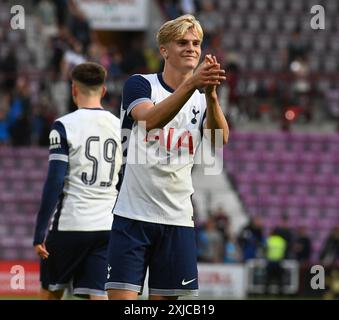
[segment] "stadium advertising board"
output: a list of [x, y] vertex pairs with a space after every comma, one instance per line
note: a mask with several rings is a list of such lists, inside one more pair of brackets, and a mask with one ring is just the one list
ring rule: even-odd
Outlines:
[[198, 264], [199, 280], [199, 299], [242, 299], [246, 297], [246, 287], [247, 283], [246, 278], [246, 269], [244, 265], [238, 264], [207, 264], [202, 263]]
[[35, 262], [17, 261], [0, 261], [0, 296], [6, 296], [10, 297], [21, 296], [37, 296], [40, 288], [39, 275], [39, 263]]
[[147, 28], [148, 24], [149, 0], [77, 0], [78, 5], [88, 19], [92, 29], [99, 30], [143, 30]]

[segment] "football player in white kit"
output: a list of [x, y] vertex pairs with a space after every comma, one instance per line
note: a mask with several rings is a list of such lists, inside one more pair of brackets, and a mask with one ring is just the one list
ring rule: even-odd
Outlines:
[[[40, 273], [42, 299], [60, 299], [65, 289], [71, 286], [75, 295], [93, 299], [107, 299], [107, 294], [104, 288], [107, 266], [107, 249], [113, 217], [111, 212], [116, 200], [117, 192], [116, 185], [119, 179], [118, 175], [122, 162], [122, 151], [120, 139], [121, 132], [119, 119], [101, 106], [101, 99], [104, 95], [106, 90], [104, 83], [106, 76], [106, 70], [99, 64], [87, 62], [76, 66], [72, 72], [72, 94], [74, 102], [79, 109], [54, 121], [50, 135], [50, 147], [48, 176], [44, 187], [41, 204], [37, 217], [34, 239], [34, 249], [41, 258]], [[48, 234], [46, 239], [46, 231], [52, 214], [52, 220]]]
[[[203, 128], [212, 129], [212, 141], [215, 140], [215, 129], [219, 129], [223, 132], [220, 145], [227, 143], [229, 131], [227, 123], [218, 101], [216, 88], [226, 77], [215, 57], [208, 55], [197, 69], [200, 58], [203, 32], [199, 23], [192, 15], [186, 15], [165, 23], [160, 29], [157, 36], [160, 52], [165, 61], [163, 73], [131, 76], [124, 85], [120, 120], [123, 132], [130, 130], [127, 134], [127, 160], [122, 169], [123, 177], [121, 188], [113, 211], [114, 217], [108, 254], [108, 270], [106, 287], [109, 299], [136, 299], [142, 291], [147, 268], [149, 268], [149, 291], [150, 299], [176, 299], [182, 295], [197, 295], [198, 283], [195, 235], [191, 197], [193, 190], [191, 176], [194, 154], [201, 140]], [[145, 155], [145, 161], [141, 161], [142, 156], [135, 162], [133, 155]], [[144, 122], [144, 132], [139, 122]], [[198, 91], [204, 88], [206, 93]]]

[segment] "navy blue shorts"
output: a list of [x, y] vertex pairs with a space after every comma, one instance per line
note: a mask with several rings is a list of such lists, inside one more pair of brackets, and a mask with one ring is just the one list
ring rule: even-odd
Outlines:
[[193, 227], [186, 227], [160, 224], [134, 220], [115, 215], [114, 216], [108, 253], [108, 271], [105, 289], [124, 289], [142, 293], [147, 268], [149, 268], [149, 275], [148, 286], [150, 295], [174, 296], [189, 295], [198, 295], [198, 282], [197, 259], [195, 231]]
[[90, 295], [107, 296], [104, 288], [107, 272], [107, 251], [110, 233], [109, 231], [78, 232], [79, 231], [53, 231], [48, 234], [46, 241], [46, 248], [49, 253], [49, 258], [40, 261], [40, 277], [43, 289], [55, 291], [72, 287], [74, 295], [85, 297]]

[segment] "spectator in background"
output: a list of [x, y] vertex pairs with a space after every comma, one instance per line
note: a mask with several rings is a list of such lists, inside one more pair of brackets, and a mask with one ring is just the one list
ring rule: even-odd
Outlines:
[[285, 254], [286, 254], [285, 258], [287, 258], [287, 259], [292, 257], [292, 248], [293, 234], [291, 229], [289, 225], [289, 219], [287, 215], [283, 215], [281, 223], [276, 229], [277, 234], [278, 234], [285, 239], [286, 243], [286, 247]]
[[223, 237], [219, 230], [217, 229], [215, 220], [213, 216], [209, 216], [209, 217], [204, 226], [200, 232], [198, 236], [198, 250], [199, 254], [198, 257], [199, 261], [203, 262], [214, 263], [222, 262], [224, 253], [223, 242]]
[[339, 224], [337, 224], [331, 231], [325, 242], [325, 243], [320, 255], [320, 259], [323, 265], [330, 268], [336, 265], [339, 266]]
[[331, 84], [330, 88], [325, 91], [325, 97], [327, 106], [328, 114], [331, 118], [336, 120], [337, 126], [337, 131], [339, 131], [339, 87], [338, 83], [335, 81]]
[[55, 4], [50, 0], [41, 0], [38, 5], [37, 8], [37, 15], [39, 19], [40, 27], [41, 32], [45, 38], [49, 37], [54, 36], [56, 35], [58, 31], [57, 26], [57, 10]]
[[293, 257], [298, 260], [301, 264], [306, 264], [309, 262], [311, 255], [311, 242], [308, 236], [307, 237], [306, 229], [304, 226], [300, 226], [297, 231], [297, 233], [295, 241], [293, 241], [292, 248], [292, 257]]
[[10, 102], [10, 94], [6, 93], [8, 94], [0, 95], [0, 145], [7, 144], [10, 142], [9, 128], [8, 118], [8, 114]]
[[86, 52], [91, 41], [91, 35], [90, 26], [84, 14], [78, 6], [76, 2], [74, 0], [70, 0], [72, 1], [69, 1], [69, 9], [71, 13], [69, 24], [69, 26], [70, 32], [74, 38], [75, 39], [80, 42], [84, 52]]
[[229, 233], [229, 235], [225, 241], [224, 248], [224, 262], [227, 263], [237, 263], [241, 262], [242, 258], [241, 251], [237, 242], [237, 240], [235, 236]]
[[325, 298], [330, 299], [334, 298], [339, 292], [339, 285], [338, 287], [339, 279], [339, 271], [338, 273], [339, 267], [339, 222], [331, 231], [327, 238], [320, 254], [320, 260], [326, 271], [326, 275], [327, 291], [325, 294]]
[[293, 62], [298, 61], [307, 61], [308, 57], [308, 53], [310, 49], [308, 44], [305, 38], [302, 38], [301, 32], [299, 28], [295, 29], [290, 38], [288, 45], [286, 55], [287, 53], [287, 63], [289, 68]]
[[213, 36], [221, 32], [223, 27], [224, 19], [222, 15], [218, 10], [214, 1], [212, 0], [202, 0], [204, 1], [199, 1], [199, 5], [201, 10], [198, 14], [198, 19], [204, 28], [204, 48], [209, 47]]
[[123, 58], [121, 64], [122, 71], [126, 74], [148, 73], [147, 72], [147, 62], [144, 55], [144, 46], [145, 46], [143, 37], [135, 37], [135, 38], [131, 40], [130, 47], [123, 56]]
[[311, 242], [306, 232], [306, 228], [302, 225], [298, 227], [297, 232], [295, 239], [292, 244], [292, 258], [297, 260], [299, 263], [299, 294], [303, 295], [306, 287], [308, 287], [307, 281], [305, 275], [309, 273], [310, 262], [311, 254]]
[[266, 258], [267, 262], [266, 269], [266, 294], [271, 294], [270, 287], [273, 283], [278, 284], [278, 295], [283, 293], [283, 289], [284, 271], [282, 263], [286, 255], [287, 242], [278, 232], [277, 228], [275, 228], [267, 239], [266, 246]]
[[2, 77], [1, 85], [5, 93], [6, 92], [11, 92], [15, 86], [16, 82], [17, 75], [18, 63], [16, 55], [14, 48], [9, 48], [2, 59], [0, 57], [0, 73]]
[[157, 73], [162, 71], [161, 64], [161, 56], [159, 53], [159, 51], [151, 47], [148, 47], [144, 49], [144, 56], [145, 58], [148, 71], [153, 73]]
[[62, 62], [64, 55], [64, 54], [70, 47], [71, 38], [68, 28], [64, 26], [59, 28], [59, 30], [58, 34], [54, 37], [50, 38], [50, 42], [51, 50], [52, 51], [49, 66], [50, 70], [57, 75], [60, 75], [61, 71]]
[[250, 259], [254, 259], [259, 257], [262, 252], [263, 246], [264, 248], [265, 241], [262, 229], [261, 221], [259, 217], [252, 217], [247, 225], [243, 229], [240, 233], [238, 238], [238, 242], [242, 251], [242, 257], [245, 262]]
[[162, 2], [159, 3], [164, 6], [163, 7], [169, 19], [174, 19], [183, 14], [180, 5], [180, 0], [166, 0]]
[[16, 90], [14, 91], [12, 99], [8, 116], [9, 116], [9, 130], [11, 137], [12, 144], [15, 146], [27, 146], [31, 144], [31, 126], [32, 114], [30, 98], [30, 94], [27, 79], [23, 77], [18, 77], [16, 85]]
[[194, 15], [196, 11], [195, 1], [193, 0], [180, 0], [181, 13], [182, 12], [184, 14], [190, 14]]
[[55, 4], [56, 10], [57, 23], [59, 27], [64, 26], [68, 18], [68, 0], [53, 0], [54, 4]]
[[194, 15], [196, 11], [196, 7], [195, 2], [194, 0], [165, 0], [163, 1], [159, 1], [160, 5], [162, 5], [167, 15], [170, 19], [174, 19], [181, 15], [186, 14], [190, 14]]
[[64, 79], [68, 79], [70, 70], [71, 70], [76, 66], [86, 61], [86, 57], [83, 53], [83, 48], [80, 42], [74, 42], [71, 48], [65, 51], [63, 57], [61, 65], [62, 77]]
[[228, 237], [229, 230], [230, 224], [229, 218], [223, 207], [218, 207], [212, 214], [213, 217], [216, 225], [216, 227], [219, 231], [224, 237]]
[[[245, 112], [248, 116], [250, 112], [248, 109], [244, 110], [240, 110], [240, 96], [238, 88], [239, 79], [240, 75], [240, 68], [238, 60], [239, 59], [236, 53], [228, 52], [226, 56], [224, 68], [226, 71], [227, 76], [226, 81], [226, 86], [227, 94], [226, 92], [227, 99], [227, 103], [228, 109], [232, 119], [234, 114], [239, 114]], [[248, 108], [247, 103], [244, 108]]]
[[211, 38], [210, 44], [208, 48], [211, 53], [216, 56], [221, 65], [225, 65], [226, 63], [227, 54], [225, 54], [225, 50], [223, 49], [222, 40], [222, 35], [220, 33], [214, 34], [213, 34]]

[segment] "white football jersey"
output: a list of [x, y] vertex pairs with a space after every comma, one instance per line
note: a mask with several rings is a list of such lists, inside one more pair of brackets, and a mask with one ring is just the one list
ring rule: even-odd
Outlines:
[[120, 170], [122, 161], [122, 154], [119, 119], [108, 111], [101, 109], [83, 108], [55, 120], [50, 136], [50, 150], [49, 161], [58, 160], [68, 162], [68, 171], [64, 182], [63, 193], [55, 211], [51, 227], [61, 231], [99, 231], [110, 230], [113, 218], [112, 211], [118, 193], [116, 187], [119, 178], [118, 174]]
[[123, 178], [120, 192], [114, 210], [114, 214], [133, 219], [149, 222], [190, 227], [194, 226], [193, 217], [193, 210], [191, 198], [193, 191], [191, 172], [194, 161], [194, 154], [201, 141], [203, 124], [206, 110], [206, 104], [205, 95], [196, 90], [179, 112], [164, 128], [149, 131], [148, 133], [139, 126], [131, 117], [131, 110], [141, 102], [148, 101], [157, 104], [169, 96], [174, 90], [167, 86], [164, 82], [161, 74], [152, 74], [148, 75], [135, 75], [129, 78], [124, 86], [120, 120], [122, 128], [123, 146], [127, 148], [127, 160], [122, 169]]

